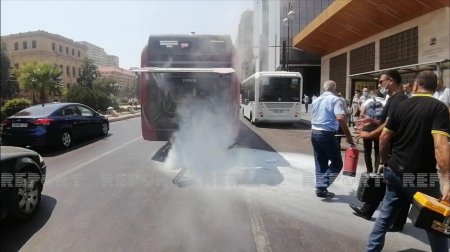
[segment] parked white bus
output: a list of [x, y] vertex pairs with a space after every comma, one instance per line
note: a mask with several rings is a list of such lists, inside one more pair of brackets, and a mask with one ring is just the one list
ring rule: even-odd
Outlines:
[[241, 110], [244, 117], [250, 120], [252, 124], [264, 122], [289, 123], [297, 122], [301, 119], [300, 114], [302, 105], [301, 101], [303, 86], [303, 79], [300, 73], [296, 72], [274, 71], [272, 72], [257, 72], [245, 80], [241, 84]]

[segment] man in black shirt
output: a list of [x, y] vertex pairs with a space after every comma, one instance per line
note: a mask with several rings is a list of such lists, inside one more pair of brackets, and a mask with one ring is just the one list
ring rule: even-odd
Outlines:
[[[391, 114], [380, 137], [380, 162], [387, 164], [384, 170], [384, 176], [387, 186], [382, 208], [370, 236], [367, 251], [379, 251], [383, 248], [386, 231], [396, 215], [402, 202], [411, 202], [415, 192], [420, 191], [439, 199], [441, 193], [436, 168], [437, 162], [441, 174], [442, 192], [442, 201], [450, 202], [450, 146], [448, 142], [450, 135], [449, 113], [446, 106], [432, 97], [437, 85], [436, 75], [431, 71], [423, 71], [416, 77], [414, 85], [415, 94], [409, 99], [401, 103]], [[446, 237], [432, 232], [427, 232], [432, 251], [448, 251], [448, 242]], [[389, 152], [391, 156], [388, 161]]]
[[[360, 121], [367, 124], [371, 123], [380, 125], [374, 130], [369, 132], [365, 131], [360, 131], [357, 136], [357, 138], [370, 139], [378, 139], [385, 125], [385, 121], [389, 118], [392, 113], [393, 109], [399, 105], [404, 100], [408, 99], [404, 93], [401, 86], [401, 77], [400, 73], [396, 70], [388, 70], [390, 71], [383, 72], [379, 79], [379, 83], [388, 93], [390, 97], [387, 101], [383, 109], [382, 115], [380, 120], [375, 120], [372, 118], [368, 117]], [[350, 207], [354, 210], [354, 214], [365, 219], [371, 220], [373, 214], [376, 210], [381, 202], [381, 199], [375, 198], [366, 202], [362, 208], [360, 208], [350, 203]], [[407, 208], [405, 211], [409, 210], [409, 204]]]

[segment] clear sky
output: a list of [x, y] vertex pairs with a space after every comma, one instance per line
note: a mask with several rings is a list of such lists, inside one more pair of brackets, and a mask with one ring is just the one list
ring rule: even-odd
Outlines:
[[192, 31], [198, 34], [229, 34], [234, 41], [236, 39], [238, 26], [242, 12], [253, 9], [253, 0], [172, 0], [108, 1], [104, 0], [96, 1], [81, 0], [77, 1], [54, 0], [50, 1], [22, 0], [1, 0], [1, 35], [40, 30], [61, 35], [75, 41], [86, 41], [103, 48], [107, 54], [119, 56], [120, 67], [127, 69], [134, 66], [140, 66], [140, 54], [150, 34], [187, 34]]

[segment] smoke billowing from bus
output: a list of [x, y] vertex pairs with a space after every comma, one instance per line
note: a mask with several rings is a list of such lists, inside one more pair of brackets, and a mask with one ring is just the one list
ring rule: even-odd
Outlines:
[[218, 171], [228, 169], [233, 163], [229, 155], [228, 147], [234, 143], [235, 139], [235, 133], [233, 129], [232, 121], [227, 110], [228, 108], [220, 97], [200, 97], [192, 95], [182, 100], [177, 110], [177, 115], [179, 118], [179, 129], [174, 135], [175, 140], [168, 158], [168, 165], [188, 170], [195, 174], [204, 174], [205, 172]]

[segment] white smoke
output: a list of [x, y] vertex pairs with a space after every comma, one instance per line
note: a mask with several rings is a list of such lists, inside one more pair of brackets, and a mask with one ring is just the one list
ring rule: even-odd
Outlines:
[[236, 134], [233, 123], [235, 123], [229, 116], [229, 111], [230, 104], [223, 104], [212, 97], [199, 98], [194, 96], [187, 96], [177, 107], [177, 115], [179, 118], [179, 130], [174, 135], [174, 143], [167, 159], [167, 165], [171, 167], [185, 169], [197, 175], [200, 175], [208, 172], [223, 171], [230, 168], [235, 164], [233, 159], [230, 154], [229, 147], [234, 143]]

